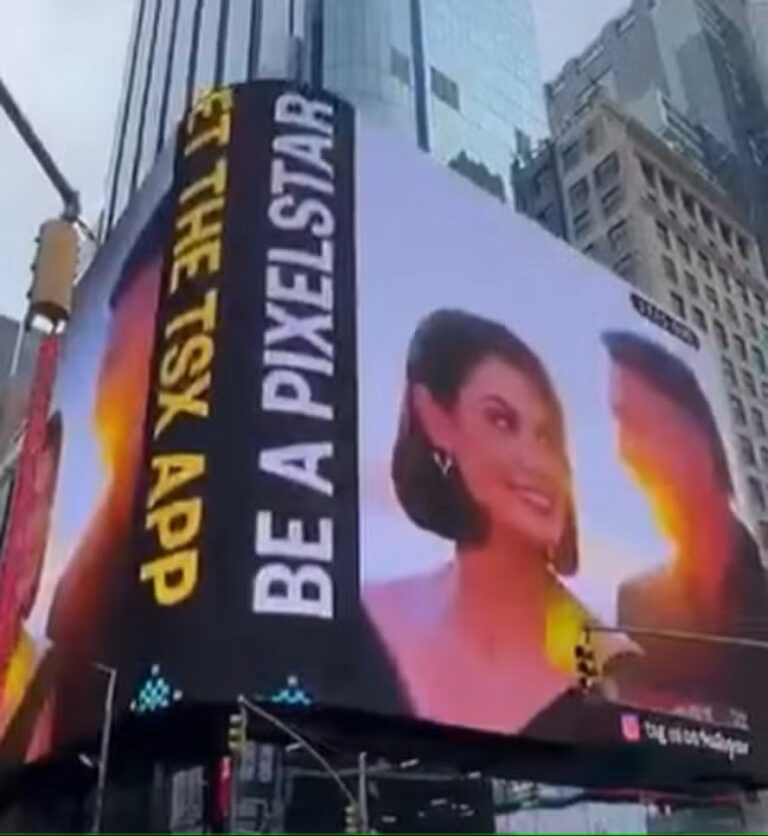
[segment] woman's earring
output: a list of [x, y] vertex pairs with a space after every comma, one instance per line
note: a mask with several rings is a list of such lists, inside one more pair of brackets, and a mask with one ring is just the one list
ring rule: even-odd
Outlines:
[[448, 476], [452, 469], [454, 464], [453, 459], [449, 453], [435, 449], [432, 454], [433, 461], [444, 478]]

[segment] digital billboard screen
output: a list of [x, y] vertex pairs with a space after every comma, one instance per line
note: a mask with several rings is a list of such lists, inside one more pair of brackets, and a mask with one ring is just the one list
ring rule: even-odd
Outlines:
[[[63, 354], [52, 408], [62, 414], [62, 452], [42, 581], [29, 626], [45, 660], [11, 726], [16, 753], [38, 753], [71, 737], [85, 723], [82, 669], [95, 660], [120, 670], [120, 707], [141, 713], [179, 702], [224, 702], [241, 694], [273, 704], [341, 709], [531, 740], [655, 747], [720, 759], [724, 768], [765, 775], [759, 737], [765, 704], [760, 626], [767, 599], [758, 552], [740, 496], [719, 374], [702, 337], [609, 273], [395, 137], [364, 123], [347, 104], [319, 93], [265, 82], [215, 91], [199, 101], [180, 128], [173, 188], [153, 201], [107, 265], [83, 284]], [[575, 655], [588, 626], [600, 671], [600, 698], [580, 694]]]

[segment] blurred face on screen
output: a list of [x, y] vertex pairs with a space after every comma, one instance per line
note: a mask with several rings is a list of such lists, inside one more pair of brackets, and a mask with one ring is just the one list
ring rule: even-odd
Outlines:
[[89, 632], [82, 628], [83, 623], [98, 623], [111, 603], [103, 592], [120, 550], [125, 547], [125, 536], [129, 528], [141, 458], [144, 417], [147, 398], [156, 305], [161, 274], [160, 258], [148, 262], [133, 273], [122, 277], [124, 285], [114, 304], [108, 338], [98, 378], [94, 411], [94, 429], [107, 477], [105, 494], [58, 585], [49, 619], [48, 633], [62, 646], [81, 647]]
[[94, 418], [103, 460], [113, 480], [113, 488], [132, 492], [141, 447], [154, 329], [154, 317], [163, 260], [158, 256], [139, 268], [133, 277], [125, 277], [129, 285], [116, 303], [111, 324], [109, 341], [100, 372]]
[[697, 422], [688, 412], [658, 390], [640, 372], [614, 363], [611, 380], [612, 409], [617, 420], [619, 448], [622, 460], [651, 501], [656, 519], [662, 530], [673, 538], [684, 538], [698, 515], [707, 513], [707, 503], [717, 489], [718, 482], [709, 441]]
[[534, 384], [512, 364], [496, 358], [489, 358], [479, 363], [467, 376], [452, 407], [446, 409], [434, 402], [422, 386], [421, 401], [430, 400], [428, 408], [420, 410], [422, 420], [433, 443], [451, 456], [473, 499], [487, 516], [492, 534], [500, 533], [545, 549], [553, 547], [561, 540], [566, 521], [569, 489], [568, 467], [560, 441], [554, 409]]

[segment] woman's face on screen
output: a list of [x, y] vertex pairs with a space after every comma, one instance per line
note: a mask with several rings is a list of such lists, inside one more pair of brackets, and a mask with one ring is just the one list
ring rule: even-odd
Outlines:
[[473, 499], [486, 514], [493, 533], [508, 533], [543, 548], [551, 548], [560, 542], [565, 526], [570, 492], [568, 468], [553, 406], [520, 370], [500, 358], [490, 358], [478, 364], [466, 379], [452, 408], [444, 411], [445, 450], [451, 455]]

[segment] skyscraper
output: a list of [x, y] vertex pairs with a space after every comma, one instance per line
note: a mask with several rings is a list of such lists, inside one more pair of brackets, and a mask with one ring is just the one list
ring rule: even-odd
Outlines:
[[556, 79], [547, 86], [547, 102], [552, 129], [557, 134], [567, 126], [598, 86], [629, 112], [657, 133], [665, 133], [679, 149], [704, 163], [710, 175], [719, 180], [746, 209], [747, 221], [759, 236], [764, 255], [768, 254], [768, 101], [760, 80], [761, 74], [750, 26], [748, 0], [633, 0], [627, 11], [607, 24], [600, 34], [582, 54], [568, 61]]
[[200, 91], [212, 85], [256, 78], [293, 78], [340, 94], [374, 118], [408, 134], [424, 149], [503, 199], [510, 195], [510, 166], [516, 153], [545, 132], [546, 116], [536, 56], [531, 0], [242, 0], [137, 0], [108, 187], [105, 228], [111, 228], [167, 142], [183, 110]]
[[634, 0], [626, 12], [608, 23], [582, 54], [568, 61], [557, 78], [547, 85], [547, 101], [555, 148], [554, 164], [538, 154], [536, 164], [560, 179], [560, 204], [531, 178], [545, 176], [530, 165], [519, 176], [518, 202], [527, 196], [523, 210], [545, 223], [559, 204], [565, 207], [567, 239], [691, 323], [709, 338], [720, 357], [735, 430], [731, 440], [740, 457], [739, 479], [755, 516], [764, 560], [768, 563], [768, 434], [765, 407], [768, 402], [768, 287], [761, 250], [768, 249], [768, 118], [746, 0]]

